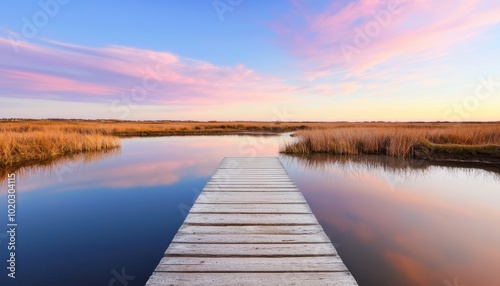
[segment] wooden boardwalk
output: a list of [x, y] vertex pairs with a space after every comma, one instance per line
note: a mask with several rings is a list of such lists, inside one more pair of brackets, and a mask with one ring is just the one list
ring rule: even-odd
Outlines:
[[199, 196], [184, 222], [146, 285], [358, 285], [338, 255], [330, 240], [316, 220], [303, 196], [285, 170], [278, 157], [226, 157], [222, 162]]

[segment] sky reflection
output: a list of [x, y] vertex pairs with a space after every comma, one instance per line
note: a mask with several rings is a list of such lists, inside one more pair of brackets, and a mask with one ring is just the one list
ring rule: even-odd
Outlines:
[[[115, 269], [136, 277], [127, 285], [143, 285], [157, 264], [199, 193], [224, 156], [278, 156], [278, 145], [291, 138], [285, 136], [198, 136], [124, 139], [120, 150], [110, 154], [95, 154], [60, 160], [47, 166], [27, 168], [15, 171], [18, 175], [19, 277], [16, 281], [6, 280], [6, 270], [2, 265], [0, 285], [108, 285]], [[499, 269], [500, 261], [500, 169], [493, 167], [469, 168], [465, 166], [448, 166], [376, 156], [337, 157], [329, 156], [296, 157], [279, 155], [286, 168], [303, 193], [315, 214], [360, 285], [454, 285], [455, 281], [464, 286], [483, 285], [500, 285]], [[0, 214], [6, 214], [5, 187], [3, 182], [0, 197]], [[0, 256], [7, 256], [4, 238], [0, 236]], [[5, 232], [5, 224], [2, 219], [0, 234]]]
[[500, 285], [500, 278], [497, 271], [500, 264], [500, 228], [500, 187], [499, 172], [492, 172], [479, 169], [470, 169], [428, 165], [419, 161], [414, 169], [409, 161], [379, 157], [328, 157], [320, 156], [301, 158], [285, 156], [284, 160], [315, 214], [325, 230], [340, 246], [338, 250], [360, 285], [445, 285], [448, 280], [453, 285], [455, 277], [463, 285]]
[[[224, 156], [250, 156], [254, 154], [268, 155], [277, 154], [279, 137], [247, 136], [207, 136], [189, 137], [136, 138], [122, 140], [122, 148], [110, 154], [94, 153], [56, 161], [46, 165], [12, 170], [2, 170], [3, 173], [15, 172], [17, 176], [18, 232], [18, 278], [14, 281], [7, 278], [7, 271], [1, 262], [0, 285], [107, 285], [114, 276], [113, 271], [121, 273], [122, 269], [135, 278], [128, 285], [144, 285], [165, 251], [199, 193]], [[0, 214], [7, 214], [5, 181], [0, 184]], [[4, 237], [0, 237], [0, 257], [7, 257], [8, 253]], [[0, 234], [5, 233], [6, 222], [2, 219]]]

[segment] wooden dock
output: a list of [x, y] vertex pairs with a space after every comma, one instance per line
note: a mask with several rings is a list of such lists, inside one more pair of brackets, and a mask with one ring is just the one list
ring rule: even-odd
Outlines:
[[225, 157], [206, 185], [152, 275], [146, 285], [316, 285], [358, 285], [338, 255], [330, 240], [316, 220], [303, 196], [277, 157]]

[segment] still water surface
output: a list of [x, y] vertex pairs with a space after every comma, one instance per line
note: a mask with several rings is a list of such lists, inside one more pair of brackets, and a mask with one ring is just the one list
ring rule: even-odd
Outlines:
[[[203, 187], [224, 156], [278, 156], [278, 147], [288, 136], [195, 136], [123, 139], [121, 151], [102, 155], [89, 155], [59, 162], [48, 168], [37, 167], [17, 171], [17, 227], [16, 279], [8, 278], [6, 266], [7, 248], [6, 231], [7, 217], [5, 181], [1, 184], [0, 207], [0, 252], [1, 258], [0, 285], [144, 285]], [[360, 285], [394, 285], [495, 286], [500, 284], [500, 167], [487, 169], [436, 165], [375, 156], [337, 157], [320, 155], [304, 158], [280, 155], [284, 165], [303, 193], [314, 213]]]

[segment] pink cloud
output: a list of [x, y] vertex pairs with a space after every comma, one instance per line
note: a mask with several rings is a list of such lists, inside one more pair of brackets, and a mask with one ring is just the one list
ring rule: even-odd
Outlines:
[[88, 102], [110, 101], [125, 96], [136, 96], [141, 98], [141, 102], [160, 104], [208, 104], [267, 100], [265, 101], [281, 100], [293, 93], [297, 88], [286, 84], [283, 80], [258, 73], [243, 65], [227, 66], [220, 66], [204, 61], [182, 57], [169, 52], [155, 51], [119, 46], [100, 47], [96, 48], [76, 45], [49, 40], [44, 40], [38, 44], [23, 42], [18, 42], [19, 54], [14, 54], [9, 39], [0, 37], [0, 80], [5, 88], [3, 96], [39, 98], [53, 98], [63, 100], [74, 100]]
[[[338, 1], [332, 1], [321, 13], [311, 14], [302, 9], [295, 12], [295, 17], [285, 17], [273, 25], [282, 46], [306, 62], [305, 74], [310, 79], [329, 76], [339, 71], [361, 75], [385, 65], [403, 65], [407, 63], [423, 61], [453, 54], [457, 46], [474, 40], [478, 36], [500, 23], [500, 3], [491, 1], [469, 0], [444, 0], [440, 1], [418, 0], [361, 0], [339, 7]], [[400, 3], [392, 7], [390, 3]]]
[[105, 86], [82, 82], [62, 77], [54, 76], [32, 72], [3, 69], [0, 68], [1, 75], [10, 79], [8, 82], [4, 83], [4, 88], [7, 84], [12, 88], [22, 86], [28, 82], [31, 84], [24, 86], [25, 89], [37, 92], [74, 92], [101, 95], [111, 94], [114, 90]]

